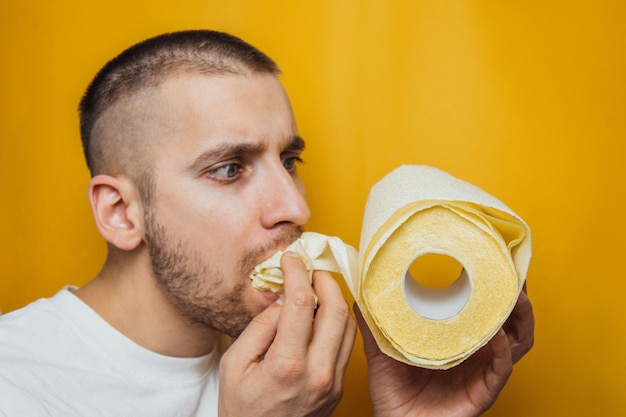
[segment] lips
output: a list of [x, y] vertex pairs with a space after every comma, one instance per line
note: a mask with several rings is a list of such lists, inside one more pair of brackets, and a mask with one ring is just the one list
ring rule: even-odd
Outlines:
[[271, 302], [275, 302], [280, 296], [277, 294], [269, 290], [262, 290], [264, 291], [259, 291], [263, 296], [265, 298], [269, 301]]
[[[301, 227], [296, 228], [289, 226], [284, 226], [271, 241], [259, 248], [253, 249], [245, 253], [242, 264], [247, 277], [252, 277], [258, 265], [268, 260], [277, 254], [285, 250], [302, 235], [303, 231]], [[274, 302], [278, 297], [271, 288], [263, 288], [255, 287], [255, 289], [263, 294], [268, 299]]]

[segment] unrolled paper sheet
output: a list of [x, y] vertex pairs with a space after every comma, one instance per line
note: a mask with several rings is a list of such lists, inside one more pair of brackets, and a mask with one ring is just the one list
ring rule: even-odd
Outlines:
[[[409, 364], [436, 369], [447, 369], [461, 362], [489, 341], [501, 327], [513, 308], [526, 276], [531, 254], [530, 230], [524, 221], [499, 200], [478, 188], [435, 168], [424, 166], [402, 166], [389, 174], [372, 188], [365, 209], [359, 253], [336, 238], [308, 232], [287, 249], [296, 251], [304, 260], [310, 275], [315, 268], [341, 272], [381, 350], [391, 357]], [[456, 259], [463, 267], [463, 272], [454, 284], [443, 290], [427, 290], [407, 275], [409, 267], [417, 257], [433, 253], [446, 255]], [[282, 274], [280, 270], [280, 252], [256, 267], [251, 276], [256, 288], [281, 292]]]

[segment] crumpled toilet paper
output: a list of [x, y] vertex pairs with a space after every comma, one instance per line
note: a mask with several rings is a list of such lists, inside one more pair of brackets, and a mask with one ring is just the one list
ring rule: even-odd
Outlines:
[[[475, 186], [454, 177], [436, 168], [425, 166], [407, 165], [394, 170], [372, 188], [365, 209], [359, 252], [338, 238], [307, 232], [287, 249], [296, 251], [303, 259], [311, 277], [314, 269], [328, 270], [342, 274], [381, 350], [393, 358], [412, 365], [435, 369], [447, 369], [462, 362], [491, 339], [511, 313], [526, 277], [531, 255], [530, 229], [524, 221], [502, 202]], [[450, 256], [463, 265], [463, 271], [455, 283], [444, 289], [434, 290], [423, 287], [408, 274], [409, 266], [421, 256], [431, 253]], [[251, 275], [254, 287], [264, 290], [282, 291], [281, 251], [255, 267]]]
[[278, 251], [268, 259], [254, 267], [250, 277], [255, 288], [261, 290], [270, 290], [275, 293], [282, 294], [284, 281], [280, 263], [280, 259], [285, 251], [292, 251], [298, 254], [305, 264], [310, 281], [314, 270], [323, 270], [342, 274], [344, 279], [351, 280], [353, 275], [358, 273], [358, 254], [355, 248], [346, 244], [339, 237], [332, 237], [313, 232], [305, 232], [284, 251]]

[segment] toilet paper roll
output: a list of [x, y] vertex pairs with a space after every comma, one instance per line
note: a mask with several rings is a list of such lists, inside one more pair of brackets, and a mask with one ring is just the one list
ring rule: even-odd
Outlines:
[[[336, 238], [307, 232], [287, 249], [300, 253], [311, 275], [314, 268], [341, 272], [381, 350], [393, 358], [412, 365], [436, 369], [447, 369], [460, 363], [489, 341], [509, 316], [524, 282], [531, 255], [530, 230], [524, 221], [499, 200], [478, 188], [435, 168], [424, 166], [402, 166], [389, 174], [372, 188], [365, 209], [359, 253]], [[408, 269], [415, 259], [427, 254], [447, 255], [457, 260], [464, 267], [459, 278], [447, 288], [435, 290], [423, 287], [409, 276]], [[280, 252], [256, 267], [251, 276], [256, 288], [282, 292], [282, 274], [280, 268]]]
[[[372, 188], [366, 205], [360, 245], [360, 277], [353, 281], [351, 289], [368, 325], [382, 351], [398, 360], [428, 368], [445, 369], [460, 363], [489, 341], [504, 323], [512, 311], [525, 279], [531, 257], [531, 236], [527, 224], [502, 202], [477, 187], [435, 168], [423, 166], [402, 166], [389, 174]], [[423, 289], [407, 275], [408, 267], [419, 257], [431, 253], [451, 256], [463, 266], [463, 273], [452, 286], [443, 291]]]

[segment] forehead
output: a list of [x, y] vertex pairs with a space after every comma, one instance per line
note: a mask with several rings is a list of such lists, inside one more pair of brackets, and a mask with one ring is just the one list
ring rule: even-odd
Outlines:
[[269, 145], [276, 141], [290, 141], [297, 133], [296, 125], [288, 98], [278, 78], [272, 74], [261, 74], [257, 75], [222, 75], [216, 76], [184, 75], [166, 80], [158, 89], [158, 106], [165, 111], [160, 112], [167, 120], [168, 132], [177, 132], [166, 140], [167, 147], [177, 148], [177, 152], [190, 152], [199, 151], [214, 143], [227, 141], [248, 142], [265, 142]]
[[[160, 94], [167, 107], [182, 125], [181, 127], [199, 125], [203, 127], [218, 127], [223, 124], [241, 124], [247, 122], [264, 120], [268, 122], [284, 123], [293, 121], [293, 116], [288, 98], [279, 80], [273, 74], [249, 75], [241, 75], [213, 76], [185, 75], [166, 80], [160, 87]], [[273, 116], [268, 121], [267, 116]]]

